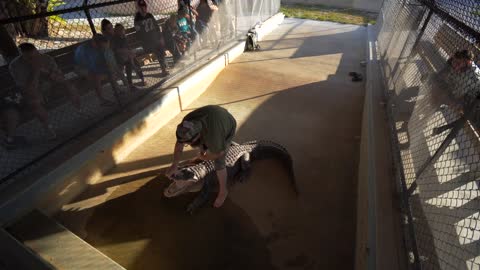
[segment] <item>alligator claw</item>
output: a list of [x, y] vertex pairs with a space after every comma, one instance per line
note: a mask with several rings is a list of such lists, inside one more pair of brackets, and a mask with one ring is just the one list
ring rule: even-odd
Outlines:
[[186, 211], [187, 211], [188, 214], [193, 215], [194, 211], [198, 208], [197, 207], [194, 202], [193, 202], [189, 204]]

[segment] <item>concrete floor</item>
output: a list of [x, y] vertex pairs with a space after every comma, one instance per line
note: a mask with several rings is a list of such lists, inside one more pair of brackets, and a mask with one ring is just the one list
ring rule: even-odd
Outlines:
[[[262, 43], [262, 51], [244, 54], [224, 70], [204, 95], [135, 151], [100, 181], [68, 205], [57, 216], [58, 220], [98, 249], [128, 269], [349, 269], [353, 269], [355, 244], [357, 172], [364, 84], [350, 82], [349, 71], [364, 72], [358, 63], [365, 58], [366, 32], [364, 27], [291, 19], [287, 20]], [[187, 195], [171, 199], [162, 198], [162, 191], [169, 183], [162, 173], [169, 164], [175, 140], [174, 130], [181, 118], [191, 110], [207, 104], [217, 104], [226, 107], [238, 120], [237, 142], [255, 139], [271, 139], [286, 146], [293, 158], [296, 175], [301, 196], [297, 199], [290, 187], [284, 170], [276, 162], [270, 161], [256, 163], [251, 177], [247, 183], [234, 187], [222, 209], [215, 209], [209, 205], [191, 217], [183, 212], [192, 196]]]

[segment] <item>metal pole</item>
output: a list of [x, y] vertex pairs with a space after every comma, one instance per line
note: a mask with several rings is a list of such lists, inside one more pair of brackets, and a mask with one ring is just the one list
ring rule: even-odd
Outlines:
[[[419, 43], [424, 34], [425, 31], [430, 21], [432, 14], [433, 16], [433, 11], [430, 9], [428, 9], [428, 13], [427, 17], [424, 22], [424, 23], [421, 28], [412, 47], [412, 50], [407, 59], [406, 63], [410, 62], [411, 59], [413, 54], [411, 53], [416, 50]], [[402, 50], [400, 54], [400, 58], [397, 62], [395, 66], [392, 70], [392, 75], [393, 73], [395, 77], [395, 75], [400, 65], [400, 62], [404, 54], [407, 47], [408, 46], [403, 46]], [[402, 74], [406, 65], [403, 65], [405, 66], [401, 69], [400, 74]], [[426, 9], [422, 14], [421, 18], [425, 15]]]
[[429, 165], [436, 162], [453, 140], [457, 136], [459, 132], [464, 126], [465, 123], [473, 116], [476, 111], [476, 109], [480, 104], [480, 96], [477, 96], [474, 102], [465, 110], [464, 115], [447, 126], [452, 126], [452, 129], [445, 139], [436, 151], [419, 169], [416, 173], [416, 180], [412, 184], [408, 190], [407, 194], [410, 196], [414, 192], [417, 187], [417, 182], [424, 172]]
[[236, 40], [237, 36], [238, 22], [238, 13], [237, 0], [234, 0], [235, 8], [235, 14], [234, 31], [234, 37]]
[[96, 31], [95, 26], [91, 17], [89, 10], [89, 8], [87, 8], [88, 2], [90, 0], [84, 0], [83, 5], [84, 9], [85, 7], [84, 12], [85, 14], [91, 30], [92, 32], [92, 34], [96, 34]]
[[0, 44], [0, 50], [7, 63], [8, 63], [12, 60], [17, 56], [19, 55], [19, 53], [15, 42], [8, 32], [4, 25], [0, 25], [0, 40], [3, 40]]

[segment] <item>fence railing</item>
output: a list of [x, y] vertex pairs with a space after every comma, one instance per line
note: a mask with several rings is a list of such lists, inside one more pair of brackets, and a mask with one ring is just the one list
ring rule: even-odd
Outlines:
[[378, 21], [379, 25], [378, 42], [382, 69], [387, 88], [389, 120], [391, 125], [393, 145], [398, 171], [399, 185], [403, 200], [403, 220], [406, 230], [406, 239], [412, 269], [480, 269], [480, 216], [479, 191], [480, 163], [479, 116], [480, 70], [477, 66], [480, 54], [480, 2], [475, 0], [385, 0]]
[[[257, 23], [265, 20], [277, 13], [280, 7], [280, 0], [225, 0], [221, 1], [147, 0], [147, 11], [152, 14], [161, 30], [164, 41], [165, 63], [170, 74], [165, 77], [159, 64], [158, 55], [147, 49], [139, 39], [134, 26], [134, 17], [138, 9], [136, 1], [132, 0], [24, 0], [20, 1], [0, 1], [0, 82], [0, 138], [1, 142], [0, 155], [0, 185], [11, 182], [29, 173], [32, 169], [42, 166], [42, 161], [64, 145], [97, 126], [143, 96], [167, 83], [175, 80], [191, 72], [245, 37], [248, 30]], [[101, 104], [97, 97], [93, 82], [78, 72], [74, 54], [78, 46], [90, 41], [94, 33], [102, 33], [101, 22], [105, 19], [109, 20], [113, 25], [122, 24], [126, 30], [126, 40], [133, 54], [133, 65], [137, 66], [143, 74], [146, 85], [142, 84], [140, 75], [133, 68], [131, 84], [135, 87], [130, 87], [124, 64], [114, 63], [120, 74], [113, 77], [109, 69], [109, 79], [102, 81], [100, 88], [106, 98], [114, 104]], [[55, 131], [57, 136], [55, 140], [48, 140], [49, 130], [38, 120], [39, 114], [32, 111], [28, 96], [13, 78], [7, 64], [20, 54], [16, 46], [26, 42], [34, 45], [40, 53], [49, 55], [54, 58], [67, 83], [79, 94], [80, 106], [74, 106], [65, 88], [65, 84], [40, 84], [36, 90], [41, 98], [41, 106], [47, 110], [49, 127]], [[182, 32], [179, 26], [179, 20], [183, 14], [180, 10], [186, 10], [186, 18], [190, 27], [189, 32]], [[17, 93], [24, 97], [20, 102], [10, 102]], [[179, 8], [184, 4], [192, 8]], [[13, 146], [9, 141], [13, 138], [15, 142]]]

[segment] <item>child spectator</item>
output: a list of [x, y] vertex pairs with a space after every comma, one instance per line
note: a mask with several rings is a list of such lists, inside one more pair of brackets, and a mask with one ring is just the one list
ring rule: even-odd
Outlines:
[[176, 37], [177, 31], [178, 33], [178, 28], [176, 23], [177, 19], [177, 15], [176, 14], [172, 14], [166, 22], [163, 31], [165, 40], [166, 48], [167, 49], [171, 52], [173, 56], [174, 62], [176, 62], [180, 59], [181, 55], [180, 51], [177, 46]]
[[178, 12], [178, 18], [176, 24], [177, 24], [179, 36], [177, 38], [177, 45], [181, 54], [184, 54], [190, 45], [193, 39], [192, 30], [188, 21], [188, 16], [185, 9], [180, 9]]
[[136, 75], [141, 79], [143, 87], [145, 86], [145, 82], [143, 73], [139, 65], [135, 61], [135, 53], [129, 49], [125, 35], [125, 27], [121, 24], [115, 24], [114, 35], [111, 42], [111, 48], [115, 54], [116, 60], [123, 71], [124, 66], [126, 71], [127, 77], [127, 81], [131, 90], [136, 88], [133, 86], [132, 77], [132, 69], [135, 69]]
[[102, 81], [107, 80], [109, 76], [109, 68], [104, 54], [109, 45], [108, 39], [100, 34], [95, 34], [91, 40], [80, 45], [75, 51], [74, 59], [75, 58], [76, 69], [79, 74], [86, 75], [89, 82], [94, 83], [94, 88], [101, 105], [106, 106], [114, 106], [115, 104], [111, 101], [105, 98], [102, 89]]

